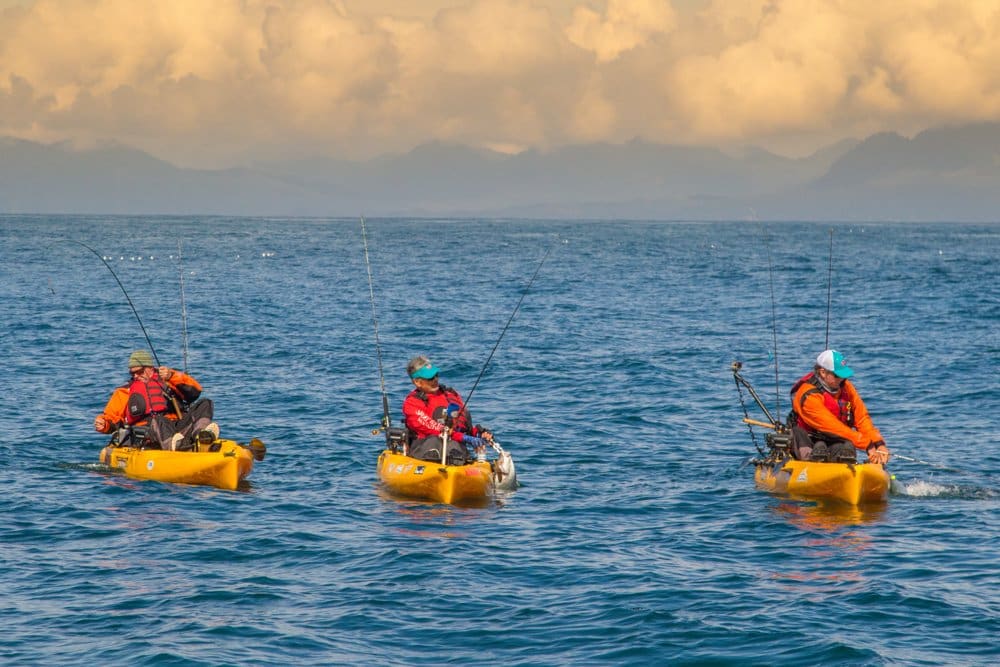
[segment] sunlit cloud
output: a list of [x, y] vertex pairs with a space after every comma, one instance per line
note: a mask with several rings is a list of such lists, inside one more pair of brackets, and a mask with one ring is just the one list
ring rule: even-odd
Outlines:
[[990, 0], [905, 0], [895, 3], [848, 0], [676, 0], [561, 0], [441, 0], [435, 11], [402, 15], [359, 11], [357, 3], [322, 0], [35, 0], [0, 14], [0, 134], [43, 141], [119, 141], [184, 165], [208, 166], [303, 155], [367, 157], [436, 140], [486, 147], [546, 149], [580, 141], [624, 141], [636, 137], [667, 143], [731, 145], [772, 141], [783, 136], [809, 136], [815, 144], [875, 130], [912, 131], [936, 124], [1000, 119], [1000, 6]]
[[566, 34], [572, 43], [595, 54], [598, 62], [606, 62], [614, 59], [624, 52], [640, 47], [652, 37], [669, 32], [674, 27], [674, 13], [670, 3], [663, 0], [608, 0], [606, 9], [602, 15], [584, 4], [574, 10], [572, 23], [566, 28]]

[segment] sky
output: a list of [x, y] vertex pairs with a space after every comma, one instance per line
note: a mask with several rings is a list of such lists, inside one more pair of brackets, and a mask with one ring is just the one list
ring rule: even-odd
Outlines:
[[734, 149], [754, 145], [786, 155], [803, 155], [844, 138], [861, 138], [883, 130], [910, 136], [931, 126], [1000, 120], [1000, 2], [989, 0], [280, 0], [0, 0], [0, 136], [86, 146], [111, 141], [139, 148], [179, 166], [209, 168], [318, 156], [358, 160], [405, 151], [434, 140], [514, 153], [528, 149], [544, 151], [571, 144], [633, 140]]

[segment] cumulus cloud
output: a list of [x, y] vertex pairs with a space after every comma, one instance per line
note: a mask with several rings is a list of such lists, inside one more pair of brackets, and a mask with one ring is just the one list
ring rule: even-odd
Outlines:
[[602, 14], [584, 5], [574, 10], [572, 23], [566, 28], [566, 34], [572, 43], [594, 53], [598, 62], [606, 62], [615, 59], [622, 53], [643, 45], [656, 35], [666, 33], [674, 26], [674, 12], [668, 0], [608, 0], [606, 10]]
[[438, 139], [482, 146], [546, 148], [579, 141], [622, 141], [637, 137], [671, 143], [754, 143], [789, 135], [832, 138], [882, 129], [912, 129], [940, 123], [1000, 119], [1000, 8], [991, 0], [903, 0], [894, 4], [855, 0], [707, 0], [697, 3], [661, 0], [439, 0], [439, 11], [395, 16], [358, 10], [359, 5], [337, 0], [35, 0], [0, 14], [0, 134], [38, 140], [117, 140], [185, 165], [209, 166], [309, 153], [362, 158]]

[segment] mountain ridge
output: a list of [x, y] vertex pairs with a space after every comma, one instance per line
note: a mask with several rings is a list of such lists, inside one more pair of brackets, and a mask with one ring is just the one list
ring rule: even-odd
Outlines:
[[180, 168], [127, 145], [110, 142], [79, 150], [66, 143], [47, 144], [0, 136], [0, 213], [151, 214], [351, 217], [362, 212], [371, 216], [640, 218], [645, 219], [914, 220], [996, 221], [1000, 215], [1000, 122], [929, 128], [909, 139], [891, 131], [828, 145], [805, 157], [789, 158], [752, 146], [733, 156], [714, 148], [651, 143], [637, 138], [621, 144], [601, 143], [571, 145], [546, 152], [531, 150], [513, 155], [434, 140], [408, 151], [359, 162], [315, 156], [214, 170]]

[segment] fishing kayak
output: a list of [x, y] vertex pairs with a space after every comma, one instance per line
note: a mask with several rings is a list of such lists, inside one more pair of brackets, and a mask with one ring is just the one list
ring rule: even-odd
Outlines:
[[392, 494], [409, 498], [423, 499], [445, 504], [458, 504], [485, 500], [496, 490], [509, 490], [517, 487], [516, 475], [510, 455], [501, 451], [501, 457], [495, 461], [478, 461], [462, 465], [444, 465], [440, 463], [413, 458], [387, 449], [382, 452], [378, 459], [377, 468], [379, 479]]
[[232, 440], [218, 439], [213, 442], [198, 445], [198, 451], [174, 451], [109, 445], [101, 451], [100, 461], [111, 468], [121, 471], [129, 478], [173, 483], [210, 486], [230, 490], [236, 490], [239, 483], [251, 473], [254, 459], [263, 460], [265, 446], [258, 440], [252, 440], [248, 447]]
[[853, 505], [884, 502], [888, 499], [890, 477], [883, 465], [868, 463], [847, 463], [815, 462], [787, 459], [783, 461], [763, 461], [756, 464], [755, 481], [758, 487], [774, 492], [813, 498], [829, 498]]

